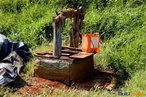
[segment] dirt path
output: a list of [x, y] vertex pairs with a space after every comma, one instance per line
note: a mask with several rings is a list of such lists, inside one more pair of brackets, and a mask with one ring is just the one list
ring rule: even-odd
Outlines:
[[93, 76], [91, 76], [84, 81], [80, 83], [73, 83], [71, 87], [68, 86], [60, 82], [56, 81], [48, 80], [41, 78], [37, 77], [33, 77], [27, 81], [27, 85], [24, 86], [18, 89], [15, 93], [18, 94], [22, 94], [24, 93], [32, 95], [41, 93], [45, 90], [43, 89], [47, 89], [51, 92], [50, 93], [57, 89], [68, 89], [74, 87], [74, 89], [83, 90], [88, 90], [96, 88], [96, 87], [110, 90], [114, 89], [116, 80], [117, 79], [117, 75], [110, 71], [104, 70], [106, 71], [99, 69], [95, 69], [94, 72]]

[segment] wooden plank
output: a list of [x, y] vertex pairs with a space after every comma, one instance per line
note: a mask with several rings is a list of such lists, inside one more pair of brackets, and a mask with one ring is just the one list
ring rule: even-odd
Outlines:
[[82, 53], [75, 54], [70, 56], [70, 58], [77, 58], [82, 59], [87, 57], [93, 55], [93, 53], [89, 53], [81, 52]]
[[80, 52], [80, 51], [67, 50], [61, 50], [62, 54], [63, 53], [76, 54]]
[[82, 49], [78, 48], [71, 47], [63, 46], [62, 45], [62, 49], [66, 49], [78, 51], [82, 51]]
[[56, 58], [52, 55], [47, 55], [49, 54], [43, 55], [36, 54], [33, 56], [44, 58]]
[[[52, 58], [52, 52], [45, 52], [43, 53], [36, 53], [35, 56], [50, 56], [50, 54]], [[66, 53], [61, 53], [61, 56], [70, 56], [70, 54]]]

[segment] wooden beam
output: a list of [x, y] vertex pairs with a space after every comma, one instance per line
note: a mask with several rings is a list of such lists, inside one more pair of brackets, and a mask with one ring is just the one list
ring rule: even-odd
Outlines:
[[72, 54], [76, 54], [82, 52], [80, 51], [67, 50], [61, 50], [62, 53]]

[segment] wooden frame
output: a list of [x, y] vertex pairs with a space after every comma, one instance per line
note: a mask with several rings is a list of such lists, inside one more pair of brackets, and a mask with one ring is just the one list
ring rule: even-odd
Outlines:
[[71, 22], [72, 22], [70, 32], [70, 47], [72, 47], [77, 48], [78, 46], [79, 36], [79, 32], [81, 29], [82, 24], [84, 17], [84, 15], [82, 7], [79, 7], [79, 8], [75, 10], [76, 9], [69, 8], [65, 10], [64, 10], [56, 16], [54, 17], [53, 18], [53, 56], [57, 58], [59, 58], [61, 55], [62, 40], [61, 36], [62, 28], [63, 28], [65, 24], [65, 20], [68, 18], [70, 18]]

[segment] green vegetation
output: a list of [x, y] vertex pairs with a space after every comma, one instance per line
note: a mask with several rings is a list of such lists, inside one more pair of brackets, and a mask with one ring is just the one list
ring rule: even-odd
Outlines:
[[[119, 83], [125, 82], [125, 86], [121, 87], [120, 89], [131, 92], [145, 92], [146, 90], [145, 85], [146, 87], [146, 82], [143, 80], [146, 80], [145, 74], [146, 66], [146, 17], [146, 0], [0, 0], [0, 33], [4, 34], [14, 41], [23, 41], [27, 43], [32, 46], [32, 52], [35, 52], [39, 50], [45, 50], [44, 48], [50, 47], [44, 45], [51, 42], [52, 36], [52, 31], [46, 28], [51, 25], [52, 18], [55, 14], [55, 10], [59, 11], [64, 8], [70, 6], [75, 8], [81, 5], [85, 7], [86, 13], [83, 28], [81, 32], [82, 33], [97, 32], [101, 33], [105, 32], [105, 34], [101, 37], [102, 41], [101, 47], [101, 52], [95, 55], [95, 61], [97, 65], [105, 68], [109, 68], [122, 75], [123, 79]], [[74, 97], [78, 96], [82, 97], [85, 96], [89, 97], [91, 96], [95, 97], [98, 95], [102, 97], [107, 97], [118, 96], [117, 91], [112, 91], [110, 92], [102, 90], [95, 90], [88, 93], [87, 94], [83, 92], [78, 93], [74, 90], [67, 90], [70, 92], [65, 92], [59, 91], [52, 94], [55, 96], [61, 96]], [[67, 44], [69, 28], [70, 26], [65, 27], [62, 35], [64, 44]], [[32, 60], [28, 65], [26, 71], [29, 75], [33, 72]], [[0, 95], [5, 95], [8, 91], [4, 94], [5, 89], [1, 89]], [[65, 24], [69, 25], [69, 21]], [[41, 96], [48, 95], [45, 94]]]

